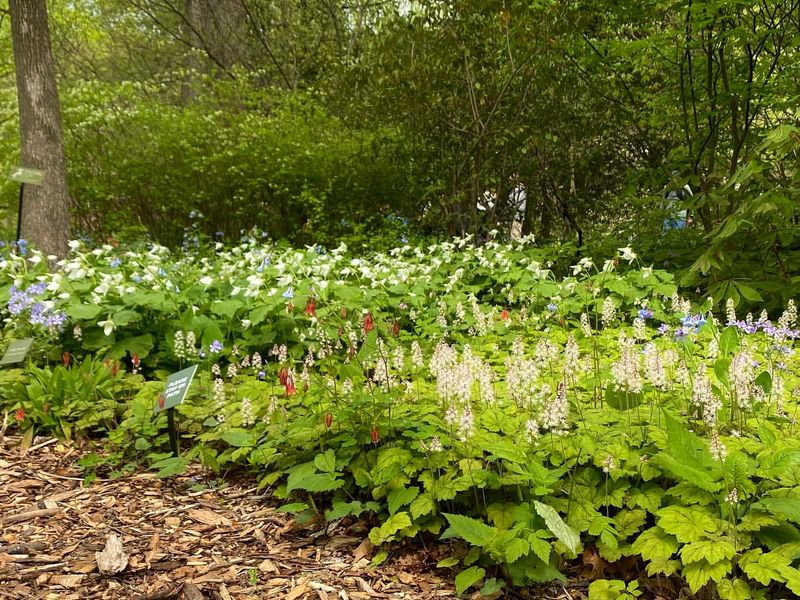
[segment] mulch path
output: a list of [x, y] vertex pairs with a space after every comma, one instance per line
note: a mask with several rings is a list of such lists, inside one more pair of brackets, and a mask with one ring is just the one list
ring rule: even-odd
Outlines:
[[[20, 437], [0, 435], [0, 599], [27, 599], [252, 600], [274, 597], [289, 600], [444, 599], [456, 597], [450, 571], [435, 569], [436, 562], [448, 554], [446, 548], [410, 544], [395, 550], [389, 560], [376, 569], [370, 567], [373, 550], [364, 524], [346, 522], [297, 525], [291, 516], [277, 511], [277, 501], [257, 492], [251, 481], [232, 481], [226, 487], [197, 489], [203, 480], [201, 468], [195, 466], [182, 476], [159, 480], [153, 473], [141, 472], [117, 479], [98, 479], [86, 488], [76, 461], [88, 451], [50, 439], [35, 439], [26, 452], [20, 453]], [[117, 534], [129, 559], [124, 570], [116, 574], [100, 574], [96, 557], [112, 534]], [[558, 587], [526, 593], [524, 597], [575, 600], [586, 597], [583, 591]]]

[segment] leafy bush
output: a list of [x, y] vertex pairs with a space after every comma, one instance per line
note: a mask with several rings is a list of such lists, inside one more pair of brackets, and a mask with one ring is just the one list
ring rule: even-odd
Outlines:
[[65, 136], [75, 217], [81, 231], [100, 239], [112, 234], [129, 240], [146, 233], [169, 246], [195, 241], [191, 233], [185, 240], [184, 229], [190, 226], [189, 214], [205, 216], [199, 223], [202, 233], [213, 240], [238, 238], [239, 232], [257, 225], [276, 239], [289, 239], [295, 243], [337, 245], [343, 238], [356, 245], [371, 245], [377, 232], [387, 230], [389, 244], [396, 245], [409, 230], [399, 232], [386, 217], [409, 215], [419, 194], [412, 183], [413, 158], [398, 132], [389, 128], [357, 130], [347, 127], [327, 112], [314, 94], [288, 96], [258, 91], [243, 79], [238, 83], [208, 82], [208, 92], [187, 106], [179, 106], [155, 88], [132, 84], [111, 87], [95, 82], [69, 89], [64, 101]]

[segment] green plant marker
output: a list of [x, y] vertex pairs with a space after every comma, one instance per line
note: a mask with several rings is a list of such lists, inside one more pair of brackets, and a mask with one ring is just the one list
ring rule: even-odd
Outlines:
[[26, 338], [24, 339], [11, 341], [5, 353], [0, 361], [0, 365], [6, 365], [15, 364], [23, 361], [30, 349], [34, 338]]
[[154, 409], [155, 414], [167, 409], [169, 438], [171, 450], [176, 457], [179, 453], [177, 430], [175, 426], [174, 408], [182, 402], [186, 394], [197, 369], [197, 364], [172, 374], [167, 379], [164, 390], [159, 396]]
[[18, 183], [32, 185], [41, 185], [44, 175], [44, 171], [36, 169], [20, 167], [12, 167], [8, 173], [8, 179]]

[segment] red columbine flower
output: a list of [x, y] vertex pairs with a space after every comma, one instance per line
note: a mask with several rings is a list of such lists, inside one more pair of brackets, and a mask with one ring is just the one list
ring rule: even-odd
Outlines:
[[324, 417], [324, 423], [326, 428], [330, 428], [332, 424], [333, 420], [333, 416], [331, 412], [327, 412]]
[[282, 367], [279, 371], [278, 375], [280, 383], [285, 386], [289, 378], [289, 372], [287, 368], [286, 367]]
[[25, 418], [25, 412], [24, 408], [19, 407], [21, 408], [18, 408], [15, 414], [16, 421], [18, 422], [22, 422]]
[[69, 367], [71, 359], [70, 353], [66, 351], [62, 352], [62, 360], [63, 364], [65, 367]]
[[290, 313], [293, 311], [293, 304], [292, 302], [288, 302], [287, 305], [287, 312]]
[[392, 328], [392, 333], [394, 337], [397, 337], [399, 333], [400, 329], [399, 323], [395, 318]]
[[371, 430], [370, 433], [371, 440], [373, 444], [377, 444], [379, 442], [380, 436], [380, 432], [378, 427], [376, 423], [375, 425], [373, 425]]
[[501, 312], [501, 319], [504, 321], [508, 321], [510, 317], [509, 315], [509, 311], [507, 309], [503, 309]]
[[316, 317], [316, 311], [315, 309], [316, 305], [316, 301], [313, 296], [308, 298], [307, 303], [305, 309], [305, 314], [311, 317]]
[[137, 352], [132, 355], [132, 364], [135, 369], [138, 369], [140, 364], [140, 359]]
[[293, 379], [291, 375], [287, 375], [286, 383], [284, 385], [285, 389], [285, 393], [287, 397], [296, 394], [296, 388]]
[[366, 313], [364, 317], [363, 325], [364, 333], [368, 333], [374, 329], [374, 322], [371, 313]]

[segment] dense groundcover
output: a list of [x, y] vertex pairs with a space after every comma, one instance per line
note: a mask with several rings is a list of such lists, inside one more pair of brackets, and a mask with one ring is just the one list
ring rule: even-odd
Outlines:
[[[737, 315], [736, 307], [691, 303], [678, 296], [671, 274], [641, 265], [628, 247], [606, 262], [584, 258], [573, 266], [555, 249], [490, 243], [477, 248], [465, 240], [362, 257], [314, 248], [301, 250], [264, 244], [253, 236], [235, 247], [210, 247], [196, 255], [175, 254], [162, 247], [88, 247], [74, 241], [69, 257], [50, 273], [41, 255], [7, 253], [0, 258], [4, 349], [12, 339], [35, 338], [25, 362], [0, 372], [0, 407], [29, 440], [35, 433], [107, 439], [112, 455], [85, 468], [109, 468], [119, 476], [143, 463], [168, 478], [195, 460], [214, 472], [248, 468], [298, 519], [362, 517], [372, 523], [370, 541], [384, 548], [377, 563], [403, 538], [451, 539], [452, 557], [439, 564], [453, 568], [457, 589], [492, 593], [506, 586], [556, 580], [574, 560], [593, 565], [592, 599], [634, 598], [646, 577], [689, 588], [693, 594], [726, 599], [779, 598], [800, 593], [800, 444], [795, 435], [798, 385], [794, 344], [799, 332], [793, 303], [780, 315]], [[186, 399], [177, 409], [183, 454], [174, 458], [168, 451], [165, 414], [152, 412], [168, 374], [195, 363], [200, 367]]]

